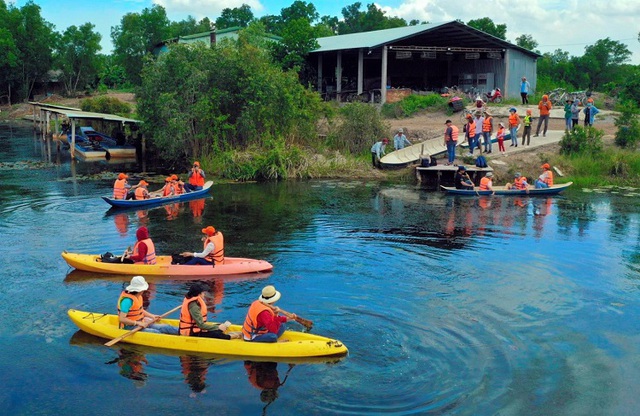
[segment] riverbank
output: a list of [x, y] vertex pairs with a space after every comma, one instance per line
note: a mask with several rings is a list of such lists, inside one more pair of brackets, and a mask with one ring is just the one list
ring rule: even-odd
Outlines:
[[[368, 149], [364, 149], [362, 155], [352, 156], [329, 150], [304, 149], [303, 155], [305, 168], [298, 178], [320, 178], [355, 179], [397, 182], [413, 181], [415, 177], [414, 171], [415, 165], [400, 169], [392, 169], [378, 170], [371, 167]], [[494, 169], [496, 183], [504, 183], [511, 180], [514, 172], [518, 171], [531, 177], [538, 174], [541, 164], [549, 162], [574, 181], [579, 178], [572, 176], [575, 172], [570, 159], [559, 155], [559, 140], [528, 147], [520, 147], [517, 152], [510, 152], [504, 157], [496, 152], [488, 157], [490, 166]], [[389, 139], [400, 127], [412, 143], [442, 137], [445, 119], [451, 119], [462, 129], [459, 113], [447, 114], [441, 111], [433, 111], [425, 110], [409, 118], [397, 119], [386, 119]], [[613, 142], [616, 128], [614, 124], [616, 113], [604, 110], [598, 117], [596, 127], [604, 132], [603, 141], [605, 151], [617, 151]], [[4, 106], [0, 112], [0, 120], [16, 120], [31, 114], [33, 110], [29, 104], [17, 104], [10, 107]], [[622, 181], [620, 177], [604, 177], [599, 179], [602, 185], [637, 185], [640, 181], [635, 175], [627, 175]], [[549, 130], [560, 132], [560, 139], [564, 126], [563, 109], [553, 109], [549, 123]], [[57, 96], [47, 97], [46, 102], [72, 107], [80, 107], [82, 100], [90, 97], [68, 98]], [[492, 105], [488, 108], [494, 116], [494, 126], [499, 122], [506, 122], [510, 105]], [[118, 92], [111, 92], [106, 95], [128, 103], [135, 109], [136, 102], [134, 93]], [[537, 109], [535, 105], [517, 106], [519, 113], [524, 114], [527, 109], [532, 109], [535, 115]], [[467, 157], [463, 163], [473, 163]], [[205, 160], [205, 167], [214, 172], [213, 166], [207, 168]], [[393, 150], [390, 145], [387, 150]]]

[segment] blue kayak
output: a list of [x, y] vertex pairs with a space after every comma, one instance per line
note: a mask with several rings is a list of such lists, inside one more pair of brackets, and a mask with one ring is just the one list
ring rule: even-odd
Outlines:
[[146, 207], [170, 203], [186, 201], [201, 198], [209, 192], [213, 183], [212, 181], [207, 181], [201, 190], [193, 191], [178, 195], [162, 197], [154, 197], [142, 200], [133, 200], [115, 199], [107, 197], [102, 197], [102, 199], [114, 207], [121, 208], [127, 208]]
[[494, 186], [493, 192], [489, 190], [469, 189], [457, 189], [454, 187], [441, 186], [441, 188], [449, 194], [458, 195], [478, 196], [485, 195], [517, 196], [546, 196], [559, 194], [572, 185], [573, 182], [567, 182], [569, 183], [554, 185], [548, 188], [531, 188], [527, 190], [507, 189], [503, 186]]

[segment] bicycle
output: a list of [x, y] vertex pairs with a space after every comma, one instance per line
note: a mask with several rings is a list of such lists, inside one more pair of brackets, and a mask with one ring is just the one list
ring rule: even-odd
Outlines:
[[549, 101], [554, 105], [557, 106], [563, 105], [565, 100], [567, 99], [567, 93], [565, 89], [563, 88], [557, 88], [553, 90], [548, 92], [547, 93]]

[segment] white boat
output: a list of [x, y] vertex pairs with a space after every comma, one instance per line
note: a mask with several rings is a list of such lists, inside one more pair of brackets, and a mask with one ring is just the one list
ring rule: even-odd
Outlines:
[[431, 139], [388, 153], [380, 159], [380, 164], [388, 166], [394, 166], [398, 167], [412, 163], [417, 162], [422, 154], [427, 154], [431, 156], [438, 156], [446, 153], [447, 150], [442, 138], [438, 138], [436, 139]]

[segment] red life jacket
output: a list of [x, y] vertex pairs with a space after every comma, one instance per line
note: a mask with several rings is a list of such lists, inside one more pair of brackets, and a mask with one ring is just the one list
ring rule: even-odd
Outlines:
[[204, 301], [200, 296], [198, 296], [191, 298], [184, 298], [182, 305], [179, 323], [179, 329], [180, 335], [187, 336], [193, 336], [191, 335], [204, 331], [198, 327], [195, 321], [192, 317], [189, 311], [189, 304], [194, 301], [198, 301], [200, 308], [200, 312], [205, 323], [207, 320], [207, 307]]

